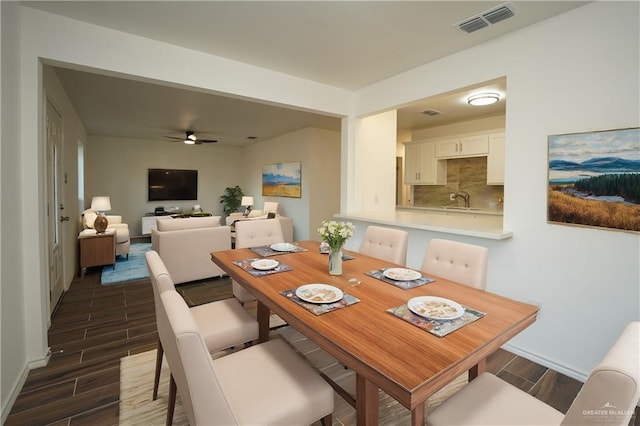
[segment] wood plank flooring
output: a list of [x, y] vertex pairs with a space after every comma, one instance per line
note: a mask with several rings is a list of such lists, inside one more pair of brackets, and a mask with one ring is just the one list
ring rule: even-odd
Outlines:
[[[5, 425], [117, 425], [119, 415], [120, 357], [155, 349], [157, 340], [153, 296], [150, 281], [146, 280], [107, 286], [100, 285], [100, 268], [90, 269], [84, 278], [77, 278], [63, 297], [54, 315], [48, 335], [52, 354], [48, 366], [30, 371], [26, 382], [7, 419]], [[501, 349], [488, 360], [488, 370], [564, 413], [581, 387], [579, 382]], [[190, 306], [232, 297], [231, 282], [227, 277], [179, 285], [178, 290]], [[640, 426], [637, 414], [630, 424]]]

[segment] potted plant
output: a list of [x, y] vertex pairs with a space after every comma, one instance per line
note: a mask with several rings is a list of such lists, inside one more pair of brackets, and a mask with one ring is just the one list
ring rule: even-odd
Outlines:
[[223, 211], [227, 216], [234, 212], [238, 211], [238, 210], [241, 205], [242, 196], [244, 195], [240, 187], [236, 185], [235, 187], [227, 187], [224, 192], [220, 197], [220, 203], [223, 204]]

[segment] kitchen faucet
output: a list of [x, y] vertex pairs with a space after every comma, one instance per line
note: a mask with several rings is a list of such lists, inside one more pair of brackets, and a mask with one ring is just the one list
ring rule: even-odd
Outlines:
[[470, 196], [468, 192], [464, 191], [460, 191], [452, 194], [452, 199], [455, 200], [460, 197], [463, 198], [464, 202], [464, 207], [469, 209], [470, 205]]

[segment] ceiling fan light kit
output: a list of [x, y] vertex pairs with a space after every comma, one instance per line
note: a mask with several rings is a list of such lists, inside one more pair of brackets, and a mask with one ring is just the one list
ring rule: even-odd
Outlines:
[[198, 139], [193, 131], [187, 130], [184, 138], [180, 137], [166, 136], [164, 137], [176, 141], [181, 141], [185, 144], [189, 145], [207, 143], [215, 143], [219, 141], [211, 139]]
[[473, 106], [484, 106], [493, 104], [499, 101], [500, 97], [499, 93], [489, 92], [484, 92], [476, 94], [470, 96], [467, 100], [468, 103]]

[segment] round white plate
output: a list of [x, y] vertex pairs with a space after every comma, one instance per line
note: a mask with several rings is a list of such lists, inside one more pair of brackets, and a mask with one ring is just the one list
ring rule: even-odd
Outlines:
[[383, 275], [387, 278], [397, 281], [412, 281], [421, 278], [422, 274], [419, 272], [414, 270], [403, 268], [389, 268], [383, 271]]
[[271, 249], [275, 251], [284, 252], [288, 252], [292, 251], [296, 249], [296, 246], [292, 244], [288, 243], [275, 243], [270, 246]]
[[296, 290], [296, 296], [307, 302], [314, 303], [332, 303], [341, 300], [344, 296], [343, 292], [339, 289], [333, 286], [325, 284], [309, 284], [298, 287]]
[[410, 299], [407, 303], [408, 308], [414, 313], [425, 318], [437, 320], [452, 320], [461, 317], [464, 313], [464, 309], [460, 304], [445, 298], [430, 296], [420, 296]]
[[264, 270], [270, 270], [276, 268], [279, 264], [279, 262], [275, 260], [271, 259], [260, 259], [254, 261], [250, 264], [253, 269], [266, 271]]

